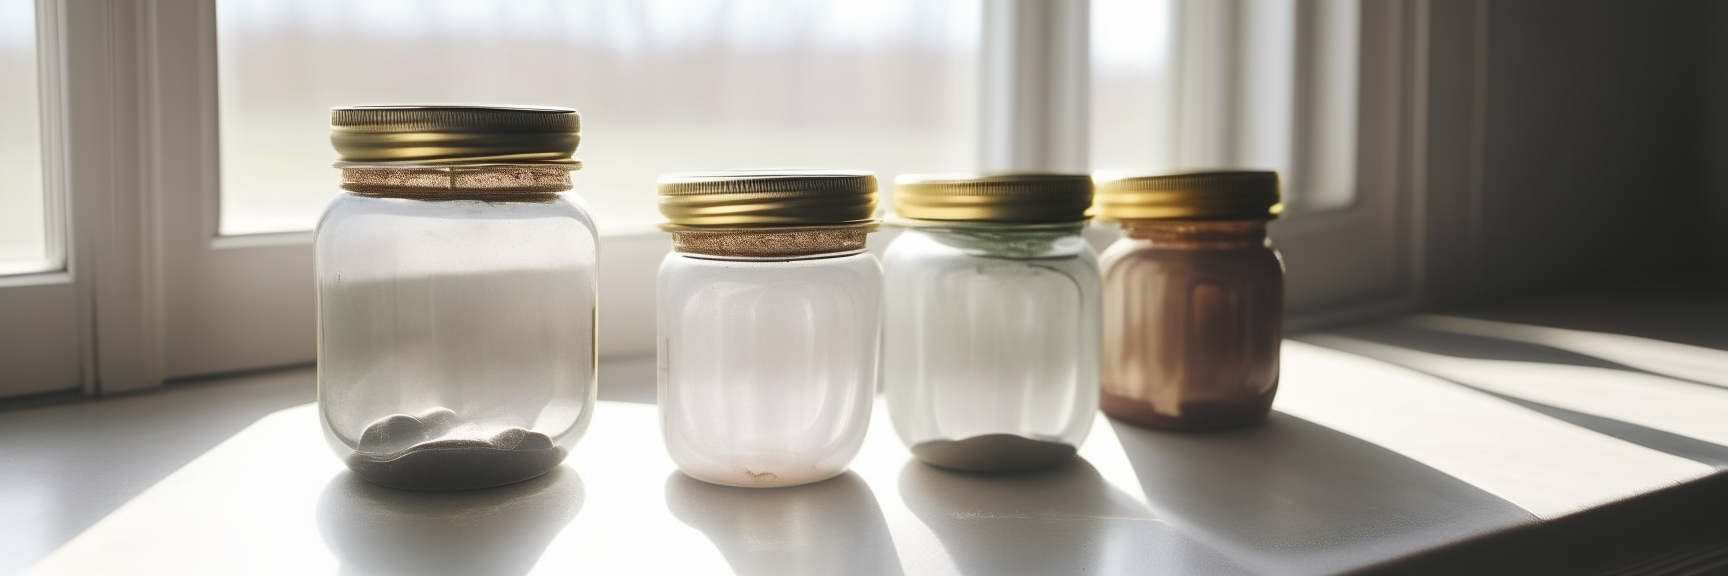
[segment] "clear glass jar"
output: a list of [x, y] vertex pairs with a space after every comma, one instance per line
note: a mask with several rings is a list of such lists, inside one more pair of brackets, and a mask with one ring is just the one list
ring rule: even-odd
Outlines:
[[1048, 467], [1070, 461], [1091, 428], [1098, 405], [1099, 334], [1099, 269], [1093, 251], [1081, 235], [1093, 188], [1089, 176], [1017, 174], [985, 177], [908, 175], [896, 179], [895, 208], [907, 230], [891, 244], [884, 258], [885, 291], [883, 390], [896, 431], [918, 459], [936, 466], [978, 472], [1006, 472]]
[[1283, 303], [1283, 264], [1266, 235], [1266, 221], [1281, 211], [1275, 172], [1223, 172], [1138, 178], [1100, 183], [1101, 215], [1121, 222], [1126, 236], [1107, 249], [1101, 257], [1104, 281], [1104, 362], [1101, 407], [1109, 416], [1149, 427], [1177, 430], [1213, 430], [1257, 424], [1267, 416], [1278, 387]]
[[[332, 125], [369, 131], [359, 137], [333, 138], [343, 155], [344, 192], [329, 205], [316, 231], [315, 252], [319, 310], [318, 385], [321, 419], [329, 444], [356, 474], [377, 484], [410, 489], [466, 489], [506, 484], [538, 476], [558, 465], [587, 427], [595, 400], [596, 230], [588, 213], [568, 190], [572, 162], [454, 164], [448, 157], [433, 163], [404, 153], [379, 162], [390, 146], [365, 147], [367, 134], [406, 139], [405, 132], [453, 135], [468, 131], [545, 130], [575, 132], [575, 111], [565, 109], [357, 108], [335, 110]], [[456, 141], [444, 154], [487, 156], [495, 142], [464, 149]], [[558, 147], [530, 140], [524, 146]]]
[[666, 256], [659, 273], [659, 404], [664, 438], [671, 457], [685, 474], [710, 483], [747, 487], [793, 486], [827, 479], [844, 472], [862, 444], [872, 409], [878, 359], [881, 275], [876, 257], [864, 251], [866, 234], [874, 228], [875, 178], [868, 173], [779, 171], [672, 174], [661, 179], [662, 210], [671, 220], [675, 252]]

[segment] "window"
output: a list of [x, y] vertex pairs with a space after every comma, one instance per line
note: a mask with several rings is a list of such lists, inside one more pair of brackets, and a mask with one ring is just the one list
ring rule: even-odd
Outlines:
[[1342, 208], [1355, 199], [1357, 76], [1360, 7], [1357, 0], [1094, 0], [1092, 17], [1093, 133], [1094, 167], [1105, 170], [1119, 169], [1169, 171], [1227, 167], [1277, 170], [1284, 176], [1287, 208], [1293, 213]]
[[35, 8], [34, 0], [0, 0], [0, 276], [59, 270], [63, 265], [59, 227], [50, 227], [50, 204], [44, 184], [40, 94]]
[[326, 130], [329, 106], [403, 101], [526, 103], [572, 106], [585, 112], [578, 189], [592, 204], [603, 234], [601, 354], [652, 353], [653, 270], [668, 246], [656, 231], [653, 180], [662, 172], [738, 167], [817, 166], [872, 169], [879, 174], [1023, 168], [1162, 170], [1219, 166], [1276, 168], [1285, 171], [1290, 212], [1271, 230], [1289, 265], [1288, 293], [1294, 326], [1409, 308], [1415, 301], [1411, 192], [1417, 101], [1418, 35], [1426, 4], [1319, 0], [530, 0], [509, 3], [454, 0], [200, 0], [148, 3], [0, 0], [0, 268], [0, 336], [0, 395], [70, 388], [113, 392], [155, 385], [165, 378], [306, 363], [314, 358], [309, 230], [336, 188]]
[[783, 166], [866, 168], [883, 175], [962, 169], [972, 166], [975, 68], [980, 5], [977, 0], [628, 0], [487, 2], [219, 0], [217, 6], [220, 69], [222, 178], [221, 234], [309, 230], [335, 190], [328, 135], [328, 108], [339, 105], [390, 103], [512, 103], [569, 106], [583, 112], [582, 170], [573, 176], [605, 233], [647, 229], [660, 220], [654, 204], [654, 181], [660, 173], [683, 170]]
[[1416, 303], [1416, 245], [1409, 223], [1415, 210], [1408, 180], [1400, 180], [1420, 132], [1410, 120], [1418, 114], [1409, 77], [1400, 73], [1416, 65], [1415, 39], [1404, 32], [1422, 12], [1402, 3], [1365, 4], [1355, 0], [1096, 0], [1092, 2], [1091, 166], [1102, 171], [1168, 171], [1223, 168], [1276, 169], [1283, 176], [1285, 215], [1269, 229], [1287, 264], [1287, 325], [1302, 328], [1410, 308]]
[[88, 314], [87, 283], [76, 282], [71, 247], [65, 172], [62, 167], [63, 118], [60, 99], [59, 28], [50, 8], [54, 5], [27, 0], [0, 0], [0, 397], [79, 387], [87, 381], [88, 333], [78, 320]]

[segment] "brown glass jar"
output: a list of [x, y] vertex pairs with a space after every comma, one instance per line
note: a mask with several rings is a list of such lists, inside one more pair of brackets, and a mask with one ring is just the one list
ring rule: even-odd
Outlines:
[[1266, 223], [1281, 211], [1276, 172], [1201, 172], [1195, 173], [1100, 180], [1097, 206], [1100, 219], [1120, 223], [1126, 235], [1102, 254], [1104, 329], [1100, 408], [1110, 416], [1144, 426], [1174, 430], [1209, 430], [1248, 426], [1265, 419], [1278, 386], [1283, 292], [1283, 265], [1266, 235]]

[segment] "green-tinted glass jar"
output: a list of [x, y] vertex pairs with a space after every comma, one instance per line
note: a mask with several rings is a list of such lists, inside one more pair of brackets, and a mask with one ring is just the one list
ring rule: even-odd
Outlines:
[[1099, 348], [1099, 275], [1095, 255], [1081, 235], [1093, 188], [1087, 175], [1007, 174], [988, 176], [954, 175], [902, 176], [896, 180], [894, 223], [905, 228], [885, 254], [884, 392], [896, 431], [919, 459], [938, 466], [969, 471], [1004, 472], [1041, 468], [1068, 462], [1089, 431], [1097, 408]]

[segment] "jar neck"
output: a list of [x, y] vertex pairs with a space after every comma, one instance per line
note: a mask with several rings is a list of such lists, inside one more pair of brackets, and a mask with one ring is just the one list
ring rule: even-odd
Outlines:
[[797, 255], [751, 257], [739, 256], [725, 256], [682, 251], [676, 251], [679, 256], [700, 260], [728, 262], [761, 262], [765, 263], [780, 262], [793, 262], [839, 258], [868, 253], [863, 249], [844, 251]]
[[398, 166], [379, 165], [342, 168], [342, 189], [359, 196], [436, 201], [461, 200], [477, 200], [491, 202], [554, 202], [559, 194], [572, 188], [569, 172], [572, 168], [564, 165], [530, 164], [499, 164], [443, 166], [406, 164]]
[[993, 232], [1017, 234], [1042, 234], [1049, 235], [1080, 234], [1089, 221], [1083, 220], [1079, 221], [1048, 223], [1010, 223], [998, 222], [922, 220], [902, 218], [889, 218], [887, 225], [915, 230], [930, 230], [972, 232]]
[[1028, 259], [1070, 257], [1085, 251], [1085, 242], [1082, 235], [1085, 223], [1033, 224], [972, 223], [958, 222], [923, 222], [918, 225], [908, 226], [908, 234], [923, 234], [938, 243], [974, 256], [1001, 258]]
[[866, 223], [820, 226], [733, 228], [671, 228], [673, 249], [687, 256], [709, 259], [748, 261], [785, 261], [844, 256], [864, 252], [867, 235], [880, 227], [874, 220]]
[[1237, 221], [1126, 221], [1121, 223], [1125, 235], [1131, 239], [1147, 241], [1152, 247], [1172, 249], [1240, 249], [1265, 247], [1269, 245], [1266, 233], [1266, 220], [1241, 220]]

